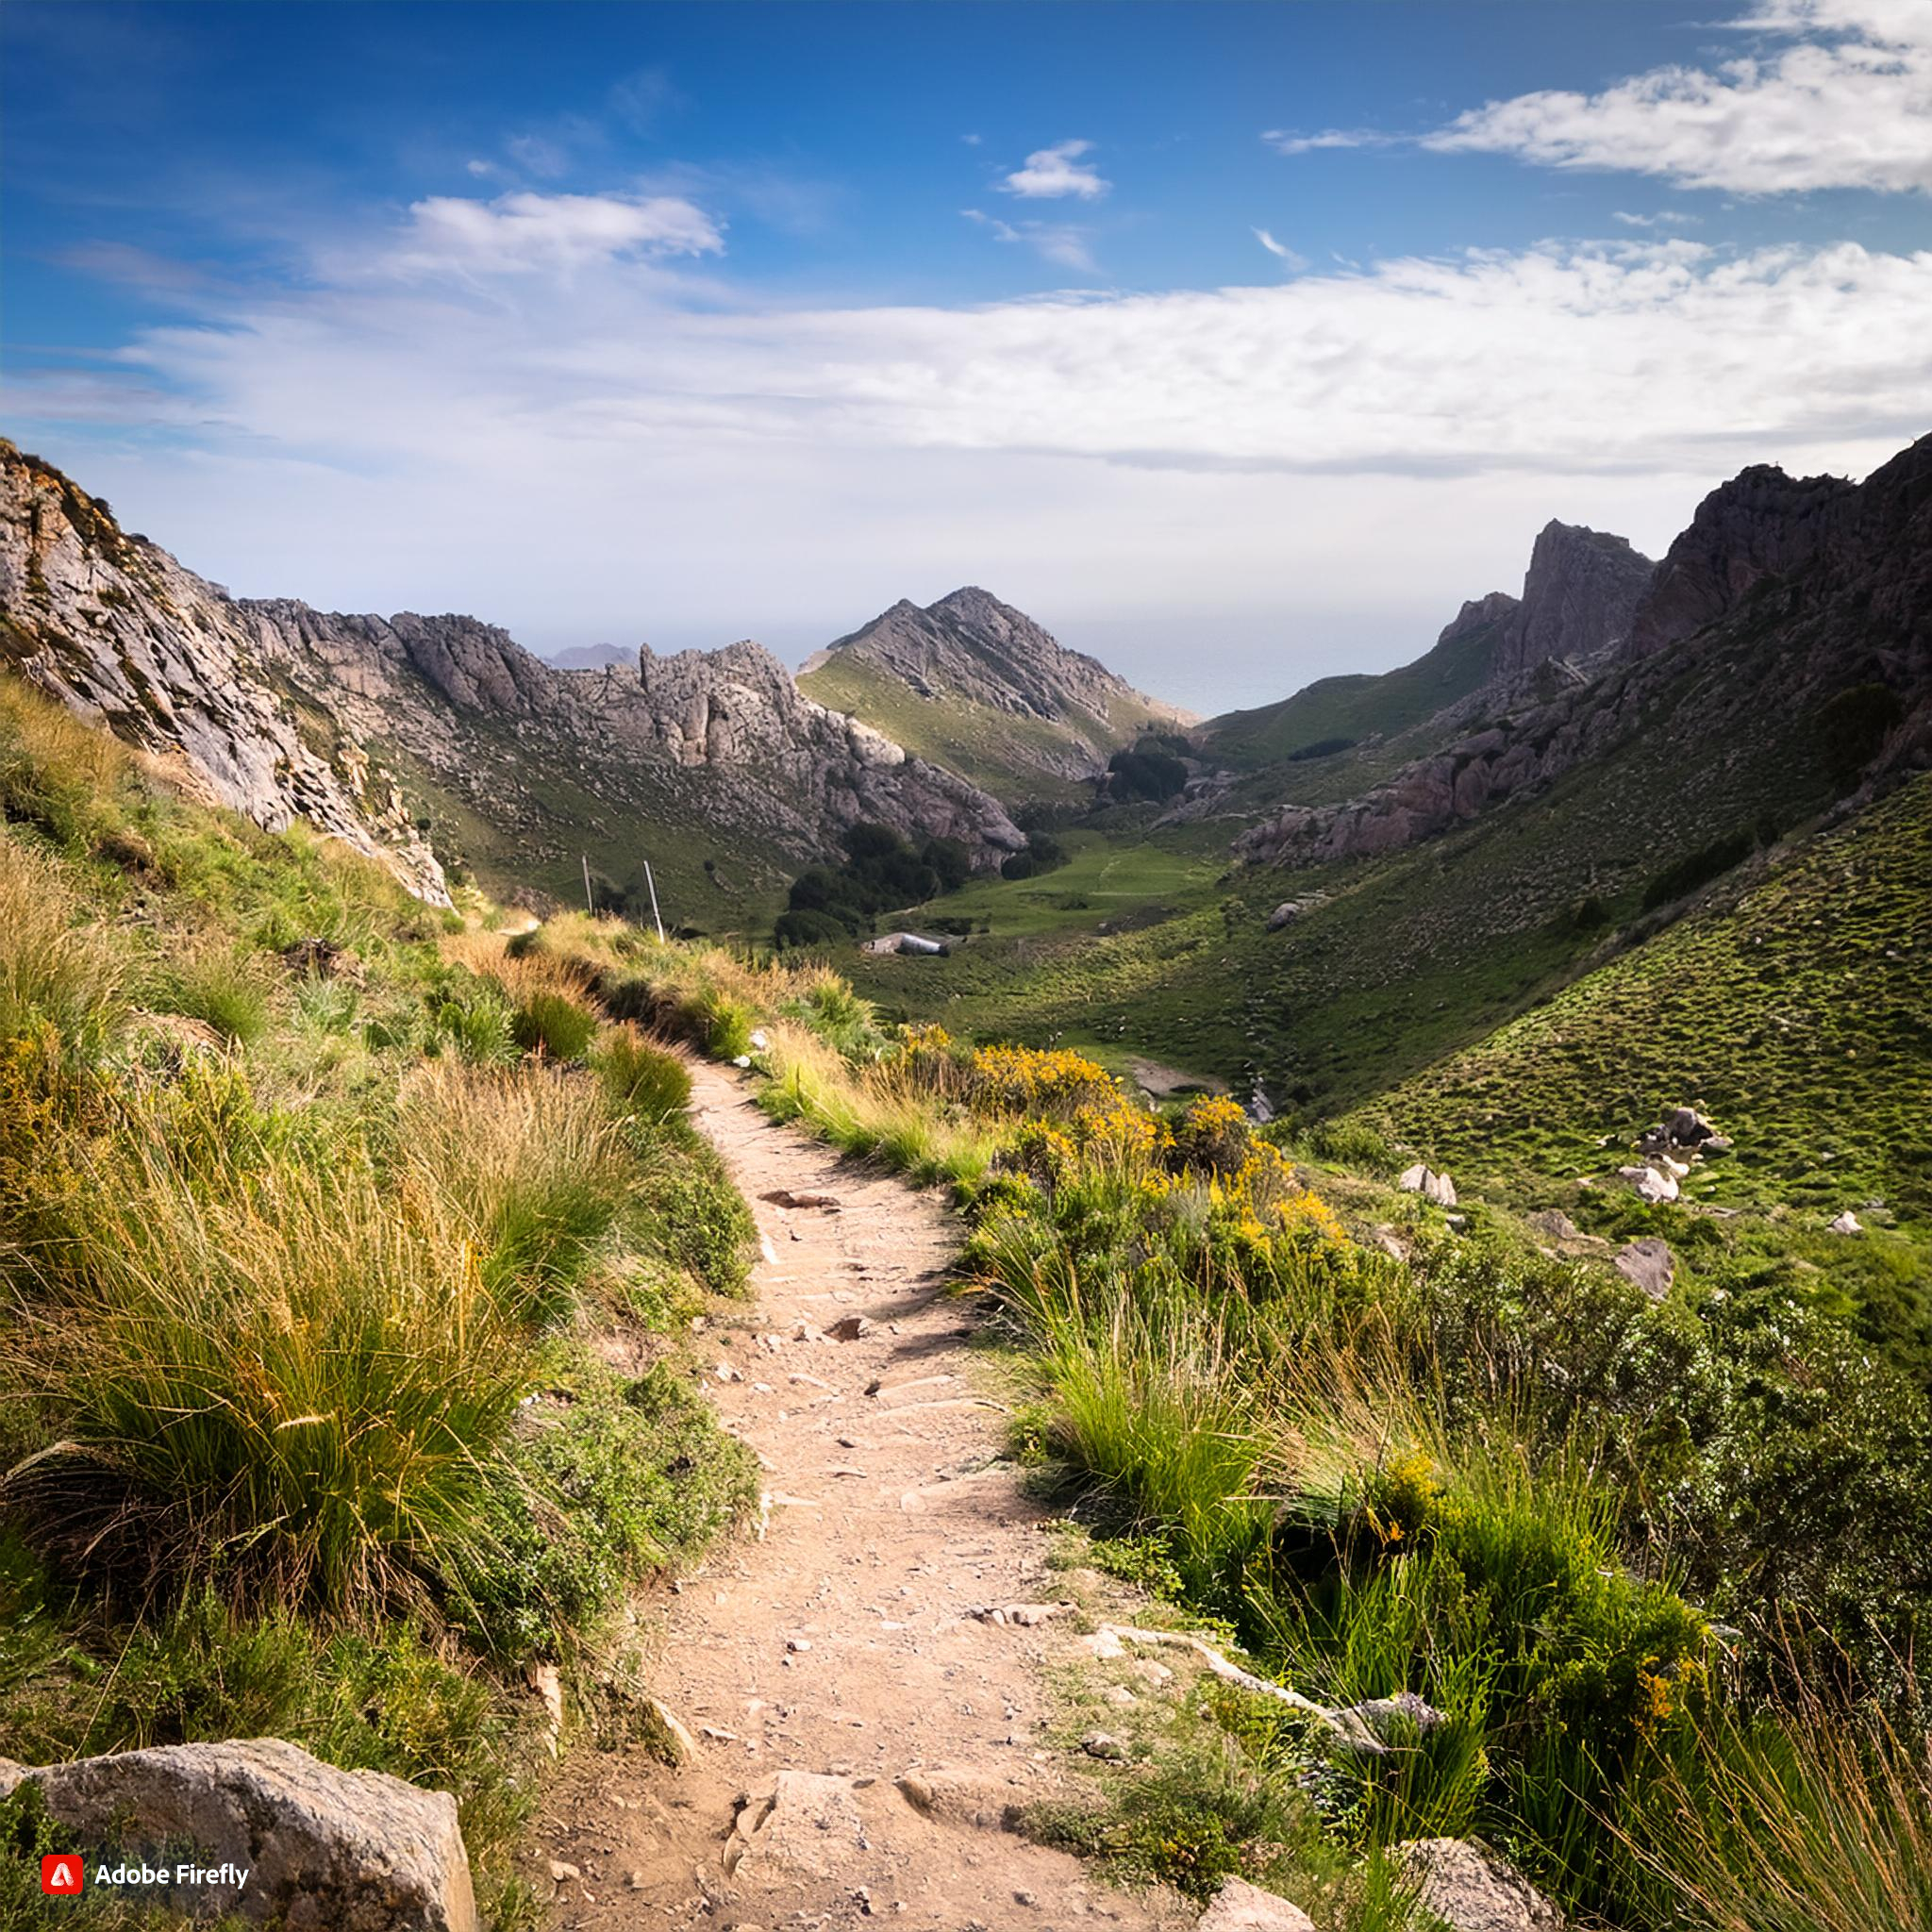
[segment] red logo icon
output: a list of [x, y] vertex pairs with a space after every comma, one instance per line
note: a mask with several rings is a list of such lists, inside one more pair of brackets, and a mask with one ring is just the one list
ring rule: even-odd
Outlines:
[[79, 1895], [84, 1890], [84, 1866], [80, 1855], [43, 1855], [41, 1871], [41, 1882], [43, 1895]]

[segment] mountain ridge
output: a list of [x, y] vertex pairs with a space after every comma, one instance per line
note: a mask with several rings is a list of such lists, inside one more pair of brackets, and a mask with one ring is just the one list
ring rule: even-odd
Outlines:
[[[212, 798], [275, 828], [298, 816], [381, 858], [425, 896], [447, 903], [443, 874], [417, 819], [494, 880], [575, 894], [583, 865], [624, 882], [646, 851], [685, 899], [713, 905], [775, 891], [786, 858], [801, 863], [837, 851], [845, 829], [864, 820], [958, 839], [987, 866], [1025, 842], [998, 803], [975, 785], [804, 695], [774, 656], [751, 641], [590, 670], [562, 670], [535, 657], [501, 628], [465, 615], [333, 613], [289, 598], [233, 599], [152, 543], [122, 533], [110, 511], [55, 468], [7, 444], [0, 451], [0, 654], [35, 683], [148, 751], [179, 754]], [[371, 747], [384, 760], [371, 795]]]
[[808, 657], [798, 674], [802, 690], [930, 751], [932, 756], [1017, 797], [1030, 789], [1070, 791], [1103, 773], [1108, 756], [1150, 729], [1176, 730], [1193, 723], [1192, 715], [1147, 697], [1092, 657], [1063, 645], [1034, 620], [978, 587], [968, 584], [923, 608], [903, 598], [870, 622]]

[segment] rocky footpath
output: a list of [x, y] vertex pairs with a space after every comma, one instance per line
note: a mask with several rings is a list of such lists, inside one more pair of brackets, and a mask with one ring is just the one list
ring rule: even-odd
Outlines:
[[108, 508], [50, 466], [0, 439], [0, 661], [123, 741], [169, 763], [200, 797], [242, 813], [266, 829], [278, 831], [299, 818], [387, 865], [419, 898], [448, 905], [441, 867], [414, 824], [398, 788], [352, 730], [303, 721], [268, 674], [257, 627], [218, 588], [194, 575], [145, 538], [123, 534]]

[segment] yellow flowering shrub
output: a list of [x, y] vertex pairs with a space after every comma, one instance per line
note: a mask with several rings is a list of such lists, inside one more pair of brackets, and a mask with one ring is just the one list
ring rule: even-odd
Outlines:
[[1070, 1118], [1084, 1106], [1108, 1107], [1121, 1099], [1120, 1087], [1101, 1065], [1066, 1049], [1039, 1050], [1007, 1045], [975, 1048], [969, 1063], [971, 1081], [970, 1100], [975, 1110], [990, 1114], [1024, 1114]]
[[1239, 1174], [1257, 1147], [1253, 1127], [1240, 1104], [1228, 1097], [1202, 1095], [1193, 1100], [1187, 1108], [1174, 1137], [1173, 1163], [1185, 1171], [1219, 1176]]

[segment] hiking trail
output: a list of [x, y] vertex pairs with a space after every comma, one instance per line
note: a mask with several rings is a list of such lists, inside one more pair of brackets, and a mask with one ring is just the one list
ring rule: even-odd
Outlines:
[[[974, 1611], [1064, 1603], [1076, 1589], [1089, 1605], [1127, 1603], [1124, 1591], [1091, 1572], [1052, 1573], [1039, 1508], [1003, 1457], [1005, 1415], [969, 1357], [970, 1313], [944, 1291], [959, 1232], [937, 1192], [919, 1192], [764, 1117], [729, 1070], [693, 1062], [692, 1123], [716, 1145], [758, 1221], [762, 1253], [743, 1324], [714, 1322], [702, 1338], [707, 1387], [726, 1427], [759, 1454], [768, 1505], [763, 1534], [730, 1539], [662, 1605], [663, 1629], [650, 1688], [691, 1735], [688, 1762], [672, 1768], [637, 1746], [612, 1755], [584, 1748], [565, 1763], [534, 1834], [530, 1865], [557, 1932], [664, 1926], [758, 1932], [879, 1922], [906, 1932], [1066, 1932], [1078, 1927], [1174, 1932], [1198, 1916], [1171, 1892], [1135, 1896], [1107, 1886], [1076, 1858], [1004, 1829], [1013, 1807], [1080, 1790], [1047, 1734], [1046, 1660], [1078, 1654], [1078, 1616], [994, 1622]], [[1115, 1702], [1178, 1687], [1158, 1664], [1118, 1669]]]

